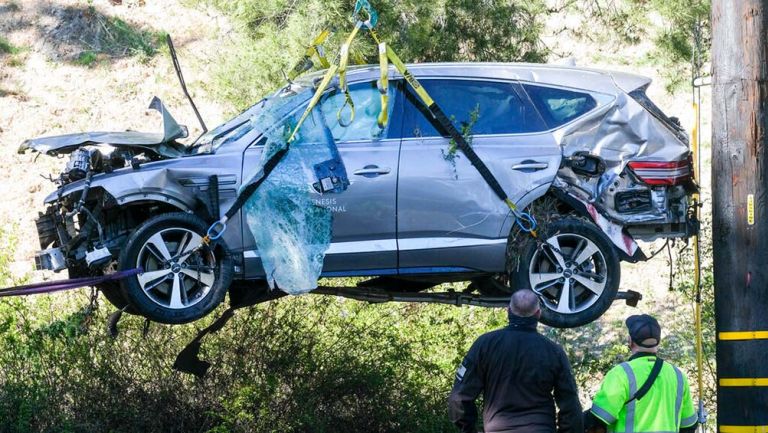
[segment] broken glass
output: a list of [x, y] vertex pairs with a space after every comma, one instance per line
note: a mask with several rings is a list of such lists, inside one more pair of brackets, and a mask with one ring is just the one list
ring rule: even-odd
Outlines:
[[[336, 114], [345, 106], [343, 92], [334, 89], [326, 95], [301, 126], [286, 155], [246, 203], [243, 209], [246, 222], [253, 235], [270, 286], [294, 295], [305, 293], [315, 289], [322, 270], [325, 253], [330, 245], [332, 233], [332, 210], [317, 203], [318, 194], [343, 191], [349, 185], [344, 167], [335, 145], [336, 141], [374, 140], [382, 136], [382, 129], [377, 126], [377, 119], [381, 108], [380, 95], [374, 82], [350, 86], [350, 93], [357, 108], [354, 121], [346, 128], [340, 125]], [[271, 156], [287, 146], [287, 140], [306, 106], [308, 96], [301, 94], [291, 99], [305, 102], [301, 104], [267, 101], [247, 127], [265, 130], [265, 144], [260, 167], [255, 167], [250, 179], [243, 183], [244, 187], [263, 176], [262, 167]], [[348, 106], [340, 114], [348, 118]], [[223, 130], [221, 139], [232, 133]]]
[[[254, 237], [270, 287], [277, 287], [290, 294], [302, 294], [316, 288], [322, 268], [325, 253], [331, 242], [332, 215], [329, 209], [314, 205], [311, 186], [315, 179], [311, 163], [327, 160], [332, 156], [327, 147], [305, 141], [300, 138], [291, 144], [290, 149], [282, 161], [249, 199], [243, 208], [248, 226]], [[263, 160], [286, 146], [285, 139], [270, 139], [265, 148]]]
[[[321, 271], [325, 252], [330, 244], [332, 219], [330, 210], [315, 205], [312, 199], [312, 185], [315, 181], [314, 164], [333, 158], [328, 146], [322, 146], [323, 132], [311, 119], [302, 125], [288, 152], [270, 175], [247, 201], [243, 209], [248, 226], [254, 237], [270, 287], [277, 287], [290, 294], [305, 293], [315, 288]], [[287, 146], [287, 141], [299, 112], [283, 123], [267, 131], [266, 142], [262, 156], [261, 165], [278, 151]], [[275, 124], [279, 119], [281, 109], [277, 108], [266, 108], [255, 121], [262, 125]], [[251, 179], [245, 185], [262, 176], [261, 167], [256, 167]]]

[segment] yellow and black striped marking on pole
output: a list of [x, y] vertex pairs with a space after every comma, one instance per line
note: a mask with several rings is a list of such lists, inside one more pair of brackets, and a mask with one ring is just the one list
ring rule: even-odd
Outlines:
[[720, 433], [768, 433], [768, 425], [758, 426], [747, 426], [725, 425], [721, 425], [719, 429]]

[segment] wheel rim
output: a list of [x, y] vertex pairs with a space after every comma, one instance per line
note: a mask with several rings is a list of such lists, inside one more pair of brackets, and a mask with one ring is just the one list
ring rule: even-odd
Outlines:
[[549, 309], [561, 314], [574, 314], [585, 310], [595, 304], [605, 290], [607, 282], [607, 270], [606, 259], [597, 245], [586, 237], [575, 234], [566, 233], [552, 236], [537, 248], [531, 261], [529, 272], [530, 286], [540, 297], [544, 305]]
[[201, 236], [191, 230], [183, 228], [171, 228], [157, 232], [142, 245], [137, 258], [137, 267], [144, 268], [144, 273], [137, 275], [139, 285], [146, 295], [155, 303], [165, 308], [180, 309], [191, 307], [201, 301], [211, 290], [215, 282], [214, 270], [216, 266], [215, 257], [210, 250], [192, 252], [201, 242]]

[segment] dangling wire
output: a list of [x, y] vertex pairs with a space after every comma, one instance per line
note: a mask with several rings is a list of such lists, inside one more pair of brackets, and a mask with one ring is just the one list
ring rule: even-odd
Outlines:
[[[707, 412], [704, 406], [703, 395], [704, 391], [703, 378], [703, 365], [702, 310], [700, 256], [699, 236], [697, 232], [693, 237], [694, 282], [693, 287], [695, 299], [694, 313], [696, 344], [698, 411], [698, 424], [702, 432], [706, 431]], [[691, 63], [692, 85], [692, 103], [694, 114], [694, 123], [691, 136], [691, 145], [694, 163], [693, 176], [696, 181], [700, 183], [700, 131], [701, 119], [700, 114], [701, 92], [700, 74], [703, 64], [701, 49], [701, 19], [694, 24], [693, 31], [693, 46]], [[692, 195], [692, 214], [697, 222], [699, 219], [700, 197], [698, 191]]]

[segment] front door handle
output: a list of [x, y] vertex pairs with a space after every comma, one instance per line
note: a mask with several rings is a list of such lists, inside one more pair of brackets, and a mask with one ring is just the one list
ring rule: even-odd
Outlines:
[[360, 169], [354, 171], [352, 174], [367, 177], [373, 177], [381, 175], [389, 174], [391, 172], [391, 168], [387, 167], [379, 167], [375, 165], [367, 165]]
[[540, 170], [548, 168], [548, 163], [544, 162], [525, 162], [511, 166], [513, 170], [529, 170], [533, 171], [536, 170]]

